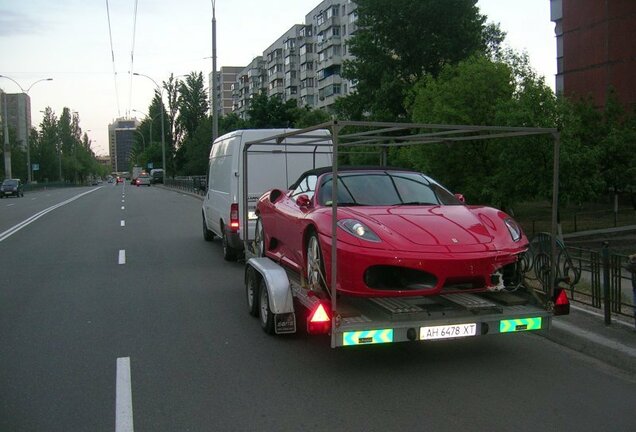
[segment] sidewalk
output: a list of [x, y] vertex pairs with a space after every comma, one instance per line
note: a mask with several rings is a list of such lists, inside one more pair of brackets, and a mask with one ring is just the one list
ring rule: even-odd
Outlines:
[[611, 365], [636, 376], [636, 331], [633, 320], [629, 321], [619, 321], [613, 318], [611, 326], [605, 325], [603, 315], [597, 312], [585, 309], [575, 304], [571, 304], [570, 316], [558, 316], [553, 318], [551, 329], [541, 334], [548, 339]]

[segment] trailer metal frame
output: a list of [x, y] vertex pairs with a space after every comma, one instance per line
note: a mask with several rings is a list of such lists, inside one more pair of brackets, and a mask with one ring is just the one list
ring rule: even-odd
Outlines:
[[[338, 298], [336, 294], [337, 270], [337, 252], [338, 232], [337, 228], [338, 158], [342, 148], [369, 147], [379, 148], [381, 153], [381, 164], [386, 165], [388, 148], [393, 147], [442, 143], [450, 144], [482, 140], [543, 135], [550, 135], [553, 139], [553, 176], [551, 230], [551, 258], [549, 280], [556, 283], [557, 267], [557, 219], [559, 184], [560, 132], [555, 128], [487, 126], [411, 123], [351, 121], [332, 120], [315, 126], [248, 142], [243, 147], [243, 198], [248, 197], [248, 159], [250, 152], [257, 152], [260, 145], [285, 144], [283, 152], [292, 153], [307, 153], [293, 149], [300, 146], [313, 146], [313, 153], [332, 153], [332, 173], [333, 177], [332, 198], [332, 209], [331, 280], [330, 279], [331, 308], [334, 318], [338, 317]], [[545, 302], [545, 310], [548, 315], [540, 314], [547, 317], [553, 310], [554, 283], [546, 285]], [[245, 229], [244, 240], [246, 260], [255, 259], [250, 247], [249, 230]], [[332, 320], [332, 347], [340, 346], [335, 339], [336, 329], [342, 322], [339, 318]], [[328, 129], [331, 134], [331, 141], [325, 140], [325, 135], [312, 134], [313, 131]], [[244, 202], [242, 219], [247, 229], [248, 214], [247, 206]], [[266, 264], [262, 263], [257, 265], [257, 270], [264, 276]], [[290, 312], [286, 307], [273, 312], [282, 314]], [[289, 286], [290, 293], [294, 290], [295, 282]], [[316, 300], [303, 299], [308, 303]], [[281, 291], [280, 280], [277, 285]]]

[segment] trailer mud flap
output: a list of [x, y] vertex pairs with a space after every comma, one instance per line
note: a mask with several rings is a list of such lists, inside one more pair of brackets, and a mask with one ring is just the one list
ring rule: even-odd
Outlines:
[[287, 334], [296, 332], [296, 323], [295, 312], [289, 313], [275, 314], [275, 334]]

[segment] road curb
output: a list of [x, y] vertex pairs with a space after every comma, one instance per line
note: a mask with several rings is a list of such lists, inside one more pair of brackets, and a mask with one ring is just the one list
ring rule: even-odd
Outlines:
[[[554, 342], [589, 356], [630, 373], [636, 375], [636, 349], [633, 343], [626, 344], [614, 338], [611, 338], [599, 332], [586, 330], [572, 323], [560, 320], [557, 316], [552, 322], [552, 326], [547, 332], [541, 333], [541, 335]], [[636, 335], [633, 330], [621, 329], [611, 329], [632, 341], [636, 340]]]

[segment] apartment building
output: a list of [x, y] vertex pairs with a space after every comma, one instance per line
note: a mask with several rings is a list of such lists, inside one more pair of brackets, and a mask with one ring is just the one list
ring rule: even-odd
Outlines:
[[357, 6], [354, 0], [325, 0], [320, 3], [305, 16], [305, 23], [294, 25], [284, 33], [239, 73], [233, 88], [233, 111], [245, 119], [250, 98], [264, 90], [269, 97], [279, 97], [282, 101], [297, 100], [299, 105], [331, 110], [337, 98], [350, 93], [354, 90], [354, 83], [341, 77], [343, 61], [351, 58], [346, 43], [356, 30]]
[[246, 119], [251, 100], [254, 96], [259, 94], [267, 88], [266, 77], [265, 62], [262, 56], [258, 56], [251, 61], [250, 64], [241, 70], [238, 75], [237, 80], [232, 86], [232, 90], [233, 106], [232, 111], [238, 115], [241, 119]]
[[551, 19], [555, 24], [555, 31], [557, 39], [557, 64], [556, 91], [568, 97], [583, 98], [591, 97], [597, 107], [603, 107], [607, 98], [609, 87], [613, 87], [620, 102], [627, 107], [636, 108], [636, 87], [633, 83], [636, 71], [636, 0], [615, 0], [609, 1], [587, 0], [551, 0]]
[[[217, 74], [217, 85], [216, 94], [219, 101], [218, 110], [219, 116], [226, 115], [233, 112], [234, 103], [233, 96], [234, 88], [240, 73], [245, 68], [242, 66], [222, 66]], [[212, 76], [211, 72], [208, 77], [210, 85], [209, 86], [209, 106], [210, 114], [212, 113], [213, 105]]]

